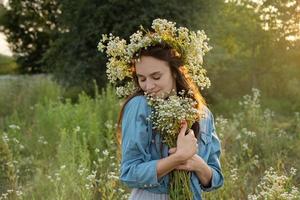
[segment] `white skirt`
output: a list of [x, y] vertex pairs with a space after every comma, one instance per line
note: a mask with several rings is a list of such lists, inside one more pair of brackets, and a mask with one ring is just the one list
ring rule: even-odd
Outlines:
[[162, 194], [152, 193], [145, 190], [141, 189], [134, 188], [131, 193], [130, 198], [129, 196], [129, 200], [169, 200], [169, 195], [167, 194]]

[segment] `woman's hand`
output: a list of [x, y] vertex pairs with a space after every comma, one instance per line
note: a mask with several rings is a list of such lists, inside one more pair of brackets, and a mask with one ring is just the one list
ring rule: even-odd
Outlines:
[[193, 130], [189, 130], [187, 135], [185, 135], [187, 128], [187, 123], [185, 120], [182, 124], [180, 132], [177, 139], [177, 145], [176, 152], [173, 154], [177, 156], [178, 160], [183, 162], [189, 159], [194, 156], [197, 152], [198, 147], [197, 140], [195, 137]]
[[[195, 153], [192, 157], [185, 161], [180, 164], [181, 165], [176, 166], [176, 168], [174, 169], [181, 170], [192, 171], [196, 171], [199, 170], [199, 166], [204, 162], [202, 158], [198, 155], [196, 154]], [[170, 149], [169, 150], [169, 154], [173, 154], [175, 153], [177, 149], [176, 148], [172, 148]]]
[[[194, 154], [193, 156], [184, 162], [176, 166], [175, 169], [180, 170], [192, 171], [196, 172], [197, 175], [201, 182], [203, 186], [208, 187], [211, 183], [213, 173], [212, 170], [206, 163], [198, 154]], [[169, 149], [169, 154], [175, 154], [177, 150], [176, 148], [173, 148]]]

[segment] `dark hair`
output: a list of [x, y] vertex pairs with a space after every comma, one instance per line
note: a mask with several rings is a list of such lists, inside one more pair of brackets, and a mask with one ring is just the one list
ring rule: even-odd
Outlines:
[[[187, 70], [183, 64], [183, 61], [180, 54], [176, 50], [172, 48], [169, 45], [161, 43], [163, 44], [158, 44], [154, 46], [151, 46], [146, 49], [141, 49], [136, 55], [135, 59], [141, 58], [143, 56], [149, 56], [168, 62], [174, 79], [175, 77], [177, 93], [183, 90], [187, 92], [187, 91], [192, 90], [193, 94], [189, 96], [194, 99], [197, 103], [197, 109], [200, 110], [202, 106], [206, 105], [205, 101], [196, 85], [193, 82], [188, 75]], [[117, 136], [119, 144], [121, 143], [121, 122], [123, 114], [124, 108], [126, 105], [133, 97], [144, 94], [138, 83], [137, 77], [135, 74], [135, 67], [133, 61], [133, 74], [135, 83], [139, 89], [133, 94], [128, 97], [123, 104], [119, 115], [118, 124]], [[192, 126], [194, 132], [196, 137], [198, 137], [199, 129], [199, 123], [195, 122]]]

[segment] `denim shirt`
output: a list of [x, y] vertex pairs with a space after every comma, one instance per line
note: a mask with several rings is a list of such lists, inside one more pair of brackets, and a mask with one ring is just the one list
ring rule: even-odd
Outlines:
[[[122, 121], [122, 156], [120, 180], [131, 188], [137, 188], [144, 189], [150, 192], [163, 194], [162, 193], [168, 194], [169, 175], [166, 175], [159, 179], [157, 177], [157, 164], [158, 160], [168, 156], [168, 147], [162, 143], [160, 135], [153, 130], [151, 121], [147, 120], [151, 113], [151, 109], [148, 105], [145, 96], [136, 96], [127, 103], [124, 109]], [[195, 172], [192, 172], [190, 183], [192, 188], [194, 200], [201, 200], [201, 191], [210, 191], [222, 186], [224, 181], [219, 160], [221, 151], [220, 146], [220, 142], [215, 132], [214, 121], [212, 114], [206, 106], [204, 109], [204, 116], [199, 120], [200, 132], [198, 140], [198, 154], [208, 165], [212, 170], [212, 179], [209, 187], [203, 187], [198, 177]]]

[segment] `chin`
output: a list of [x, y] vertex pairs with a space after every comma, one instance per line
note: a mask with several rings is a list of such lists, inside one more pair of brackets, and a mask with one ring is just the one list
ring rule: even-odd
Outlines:
[[159, 97], [164, 93], [159, 92], [153, 92], [148, 95], [155, 97]]
[[165, 98], [169, 96], [170, 94], [170, 92], [165, 92], [159, 91], [161, 92], [154, 93], [154, 96], [162, 98]]

